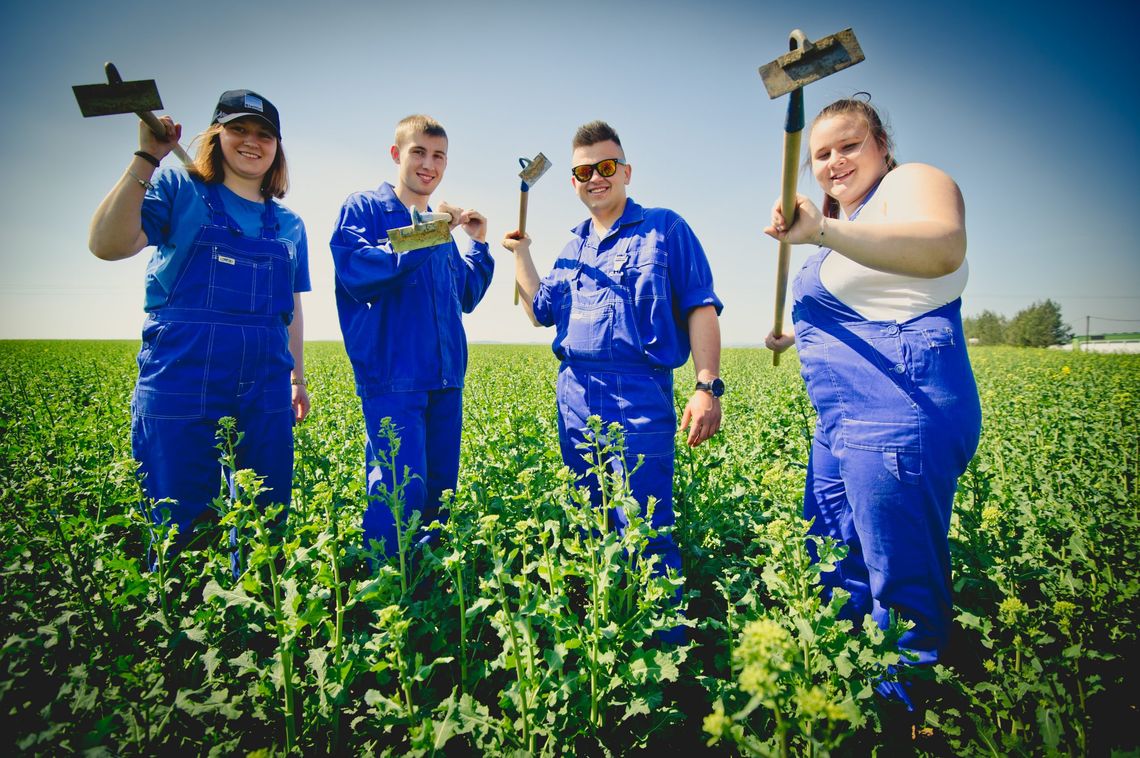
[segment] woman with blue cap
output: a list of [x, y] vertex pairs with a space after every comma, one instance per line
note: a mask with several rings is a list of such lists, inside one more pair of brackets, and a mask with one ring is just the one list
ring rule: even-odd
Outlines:
[[[975, 452], [980, 432], [980, 405], [962, 331], [959, 300], [967, 280], [964, 200], [955, 182], [939, 169], [920, 163], [897, 164], [889, 137], [877, 112], [864, 98], [849, 98], [828, 105], [813, 121], [809, 141], [811, 171], [826, 194], [823, 211], [799, 195], [794, 219], [785, 219], [777, 202], [767, 234], [779, 240], [819, 245], [820, 250], [807, 261], [794, 282], [794, 337], [810, 399], [818, 413], [805, 490], [804, 517], [814, 520], [811, 533], [832, 537], [849, 549], [846, 558], [824, 579], [852, 593], [847, 610], [857, 619], [869, 612], [884, 627], [892, 610], [913, 624], [899, 642], [913, 664], [934, 664], [946, 649], [952, 617], [948, 530], [957, 481]], [[769, 334], [765, 345], [778, 352], [792, 345], [793, 336]], [[905, 693], [896, 687], [890, 693], [907, 700]]]
[[189, 545], [195, 523], [210, 514], [210, 504], [219, 493], [219, 469], [216, 433], [220, 417], [233, 417], [241, 437], [236, 448], [236, 467], [252, 469], [265, 480], [261, 504], [290, 502], [293, 461], [292, 426], [309, 412], [302, 351], [303, 325], [300, 292], [309, 290], [306, 233], [300, 218], [276, 201], [287, 191], [288, 179], [278, 111], [267, 99], [247, 89], [223, 92], [191, 165], [155, 171], [177, 143], [182, 129], [168, 115], [161, 118], [167, 134], [159, 137], [140, 121], [138, 149], [126, 171], [97, 209], [91, 222], [90, 251], [103, 260], [127, 259], [148, 246], [155, 247], [146, 274], [145, 319], [138, 358], [139, 376], [132, 402], [132, 450], [139, 463], [145, 497], [160, 502], [151, 513], [156, 523], [168, 520], [178, 528], [177, 547]]

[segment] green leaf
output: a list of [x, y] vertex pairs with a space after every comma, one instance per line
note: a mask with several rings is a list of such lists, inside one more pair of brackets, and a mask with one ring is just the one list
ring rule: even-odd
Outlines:
[[486, 609], [494, 605], [494, 600], [487, 597], [481, 597], [467, 608], [465, 615], [468, 618], [473, 618]]
[[246, 607], [254, 609], [268, 616], [270, 611], [267, 605], [255, 598], [248, 595], [242, 589], [230, 590], [221, 587], [214, 579], [209, 579], [203, 591], [203, 600], [207, 602], [216, 598], [222, 600], [226, 607]]

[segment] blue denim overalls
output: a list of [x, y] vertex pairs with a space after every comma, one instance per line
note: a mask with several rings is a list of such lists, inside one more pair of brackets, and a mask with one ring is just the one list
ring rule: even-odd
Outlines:
[[259, 502], [290, 503], [293, 457], [290, 373], [293, 363], [288, 347], [287, 327], [293, 317], [293, 261], [289, 245], [277, 239], [278, 225], [272, 200], [265, 201], [260, 238], [244, 237], [237, 223], [226, 213], [217, 185], [199, 185], [212, 218], [200, 230], [165, 304], [147, 315], [138, 359], [139, 377], [132, 404], [132, 447], [147, 498], [170, 498], [177, 502], [157, 504], [152, 516], [159, 523], [166, 508], [179, 528], [178, 547], [187, 545], [193, 522], [208, 513], [208, 507], [220, 490], [219, 452], [215, 447], [218, 418], [232, 415], [244, 437], [236, 448], [237, 468], [251, 468], [264, 478], [265, 493]]
[[807, 260], [795, 281], [793, 315], [796, 342], [807, 391], [818, 416], [805, 490], [804, 517], [815, 520], [810, 532], [831, 537], [848, 547], [848, 556], [823, 579], [852, 593], [847, 609], [854, 620], [869, 612], [885, 628], [890, 608], [914, 623], [899, 645], [918, 654], [918, 663], [935, 663], [948, 638], [952, 616], [950, 555], [947, 536], [957, 480], [974, 454], [980, 434], [980, 405], [962, 330], [959, 299], [906, 322], [868, 321], [832, 295], [821, 283], [820, 266], [831, 250], [824, 248]]
[[[675, 524], [672, 501], [676, 423], [672, 369], [648, 363], [644, 346], [654, 339], [654, 334], [640, 335], [634, 301], [667, 297], [669, 282], [654, 249], [629, 249], [631, 237], [619, 239], [609, 253], [596, 256], [596, 266], [583, 263], [582, 255], [587, 246], [603, 246], [592, 233], [579, 247], [574, 271], [569, 275], [557, 322], [566, 326], [560, 347], [563, 359], [557, 380], [558, 428], [563, 461], [582, 478], [589, 467], [577, 445], [586, 441], [586, 421], [592, 413], [600, 416], [604, 425], [617, 421], [625, 429], [625, 465], [632, 470], [641, 454], [646, 458], [630, 479], [631, 492], [642, 506], [651, 494], [657, 500], [651, 523], [654, 529]], [[682, 571], [680, 552], [671, 534], [663, 534], [651, 539], [645, 553], [662, 557], [660, 567]], [[629, 522], [622, 508], [611, 508], [610, 521], [621, 532]], [[593, 496], [600, 504], [600, 492], [592, 485]], [[610, 464], [611, 470], [621, 465], [615, 461]]]

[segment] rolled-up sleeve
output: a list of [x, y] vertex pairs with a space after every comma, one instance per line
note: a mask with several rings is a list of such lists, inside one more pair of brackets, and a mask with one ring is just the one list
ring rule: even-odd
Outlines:
[[670, 254], [669, 274], [675, 300], [682, 315], [686, 316], [695, 308], [711, 305], [715, 307], [718, 316], [723, 309], [723, 304], [714, 291], [712, 272], [706, 255], [701, 244], [687, 223], [678, 216], [668, 230], [666, 236]]
[[555, 289], [557, 285], [551, 278], [547, 277], [541, 280], [532, 302], [532, 309], [536, 322], [543, 326], [553, 326], [555, 322], [553, 305]]

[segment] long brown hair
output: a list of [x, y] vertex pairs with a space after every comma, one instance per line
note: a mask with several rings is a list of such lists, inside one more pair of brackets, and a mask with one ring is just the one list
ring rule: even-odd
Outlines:
[[[869, 93], [860, 92], [849, 98], [842, 98], [828, 105], [819, 112], [812, 122], [812, 128], [822, 120], [842, 115], [855, 116], [863, 119], [868, 125], [870, 132], [879, 148], [884, 152], [887, 170], [888, 172], [897, 167], [898, 163], [894, 156], [894, 143], [878, 111], [869, 103], [870, 97]], [[838, 200], [825, 193], [823, 207], [823, 214], [829, 218], [838, 218], [840, 208]], [[805, 168], [810, 168], [811, 158], [810, 153], [805, 162]]]
[[[224, 160], [220, 144], [220, 134], [226, 127], [222, 124], [214, 123], [194, 139], [200, 143], [192, 165], [188, 167], [188, 172], [194, 177], [207, 183], [221, 183], [224, 179]], [[288, 181], [287, 164], [282, 144], [278, 137], [276, 154], [274, 161], [262, 179], [261, 193], [264, 198], [283, 198], [288, 190]]]

